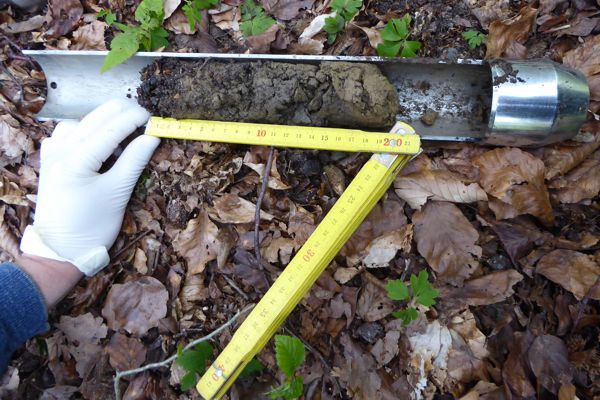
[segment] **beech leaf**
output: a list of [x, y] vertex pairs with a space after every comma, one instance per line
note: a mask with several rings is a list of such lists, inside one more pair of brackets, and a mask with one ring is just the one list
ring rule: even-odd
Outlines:
[[[581, 300], [595, 283], [600, 273], [600, 265], [590, 256], [576, 251], [559, 249], [551, 252], [546, 255], [539, 260], [535, 271], [574, 294], [576, 298]], [[597, 285], [595, 289], [588, 295], [593, 299], [600, 300], [600, 285]]]

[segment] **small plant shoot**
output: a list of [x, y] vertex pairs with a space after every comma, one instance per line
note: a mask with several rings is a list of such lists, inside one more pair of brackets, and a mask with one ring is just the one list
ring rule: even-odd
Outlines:
[[394, 18], [389, 21], [381, 32], [381, 37], [384, 42], [379, 44], [376, 49], [379, 56], [384, 57], [394, 57], [398, 56], [408, 58], [416, 57], [418, 51], [422, 46], [421, 42], [408, 40], [409, 34], [409, 29], [412, 19], [409, 14], [405, 14], [401, 19]]
[[410, 287], [404, 282], [400, 280], [389, 280], [385, 287], [389, 298], [398, 301], [408, 301], [407, 307], [392, 313], [395, 318], [401, 319], [404, 325], [407, 325], [418, 318], [418, 311], [415, 306], [418, 304], [429, 307], [435, 304], [435, 300], [439, 293], [428, 281], [428, 275], [427, 271], [421, 271], [417, 276], [412, 274], [410, 278]]
[[184, 352], [182, 346], [178, 346], [176, 362], [186, 370], [187, 372], [182, 378], [180, 383], [182, 391], [186, 391], [195, 386], [199, 378], [207, 369], [209, 359], [213, 356], [213, 347], [207, 342], [201, 342], [192, 349], [190, 349]]
[[276, 23], [275, 19], [265, 14], [263, 7], [255, 3], [254, 0], [247, 0], [241, 7], [241, 11], [242, 15], [241, 20], [240, 29], [245, 37], [255, 36], [263, 33], [273, 25]]
[[104, 61], [101, 72], [106, 72], [117, 65], [122, 63], [131, 57], [138, 51], [154, 51], [168, 45], [168, 32], [161, 26], [164, 17], [163, 0], [142, 0], [135, 11], [134, 18], [140, 24], [136, 26], [130, 26], [117, 22], [110, 10], [104, 17], [122, 31], [114, 37], [110, 45], [110, 50]]
[[305, 362], [305, 348], [303, 343], [296, 337], [284, 335], [275, 335], [275, 342], [276, 361], [279, 368], [285, 375], [285, 381], [279, 386], [266, 393], [272, 400], [281, 399], [291, 400], [299, 398], [303, 393], [304, 385], [302, 376], [296, 376], [296, 370]]
[[476, 30], [468, 30], [468, 31], [462, 33], [463, 38], [467, 40], [470, 49], [474, 49], [487, 41], [487, 35], [483, 33]]
[[323, 28], [328, 34], [328, 43], [330, 44], [334, 43], [337, 37], [337, 34], [343, 31], [346, 25], [346, 23], [351, 21], [363, 6], [362, 0], [333, 0], [331, 4], [331, 9], [336, 12], [336, 17], [329, 17], [325, 19], [325, 25]]
[[182, 10], [188, 21], [189, 26], [191, 31], [193, 31], [196, 24], [201, 22], [201, 11], [205, 9], [209, 9], [213, 7], [217, 4], [219, 0], [185, 0], [185, 4], [182, 6]]

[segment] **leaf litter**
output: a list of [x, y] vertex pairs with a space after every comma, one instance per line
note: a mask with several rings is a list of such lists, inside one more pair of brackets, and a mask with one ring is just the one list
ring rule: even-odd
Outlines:
[[[485, 148], [469, 144], [431, 145], [400, 176], [284, 325], [312, 347], [304, 367], [305, 398], [504, 398], [508, 396], [571, 399], [600, 397], [598, 358], [599, 273], [598, 114], [600, 107], [598, 47], [597, 5], [591, 2], [545, 0], [519, 8], [516, 3], [478, 0], [397, 4], [385, 1], [366, 4], [334, 45], [328, 45], [322, 29], [330, 11], [326, 2], [308, 0], [262, 1], [266, 14], [278, 20], [272, 30], [248, 40], [240, 32], [241, 1], [230, 0], [202, 13], [202, 21], [191, 31], [181, 13], [182, 2], [165, 2], [171, 51], [270, 52], [296, 54], [373, 55], [385, 22], [409, 12], [414, 18], [414, 38], [423, 41], [423, 57], [483, 58], [484, 46], [471, 50], [461, 36], [469, 28], [488, 33], [487, 57], [550, 57], [584, 73], [591, 85], [591, 112], [579, 139], [537, 149]], [[263, 266], [254, 258], [254, 213], [267, 153], [258, 147], [164, 140], [138, 184], [114, 248], [111, 266], [94, 278], [84, 280], [50, 315], [51, 331], [31, 341], [15, 354], [9, 374], [0, 381], [0, 393], [7, 398], [110, 398], [114, 372], [165, 359], [176, 352], [177, 346], [211, 332], [244, 306], [259, 299], [345, 189], [366, 158], [360, 155], [277, 149], [261, 211], [259, 238]], [[44, 104], [44, 75], [20, 53], [19, 48], [102, 50], [117, 31], [94, 16], [106, 3], [57, 0], [47, 10], [24, 12], [11, 8], [0, 8], [1, 52], [0, 89], [1, 260], [13, 259], [18, 253], [18, 241], [33, 211], [39, 166], [39, 142], [50, 133], [53, 124], [37, 122], [32, 116]], [[387, 280], [404, 280], [427, 269], [441, 297], [420, 318], [407, 327], [390, 315], [399, 306], [385, 294]], [[123, 384], [126, 398], [186, 398], [180, 391], [181, 373], [175, 367], [138, 375]], [[272, 342], [257, 356], [269, 371], [235, 384], [230, 398], [241, 398], [255, 387], [274, 388], [275, 354]], [[123, 23], [132, 22], [136, 4], [117, 2], [110, 4]], [[211, 343], [220, 351], [233, 334], [227, 329]], [[260, 397], [264, 389], [245, 398]]]

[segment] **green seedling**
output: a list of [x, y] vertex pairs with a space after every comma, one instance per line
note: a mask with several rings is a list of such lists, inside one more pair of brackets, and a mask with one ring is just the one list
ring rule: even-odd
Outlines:
[[106, 23], [108, 26], [112, 26], [116, 21], [117, 20], [117, 16], [109, 9], [102, 9], [99, 13], [98, 11], [97, 18], [99, 19], [103, 19]]
[[200, 377], [206, 371], [209, 360], [212, 356], [214, 351], [211, 345], [207, 342], [201, 342], [193, 348], [184, 352], [182, 346], [178, 346], [176, 362], [187, 371], [180, 382], [181, 388], [182, 391], [186, 391], [195, 386]]
[[285, 379], [284, 383], [277, 387], [266, 393], [273, 400], [282, 398], [288, 400], [296, 399], [303, 395], [303, 376], [296, 376], [296, 371], [303, 363], [305, 359], [305, 348], [303, 343], [296, 337], [284, 335], [275, 335], [275, 348], [277, 365], [285, 375]]
[[121, 33], [117, 34], [111, 42], [110, 50], [100, 71], [105, 72], [130, 58], [138, 51], [154, 51], [168, 45], [167, 37], [168, 33], [161, 25], [164, 17], [163, 0], [142, 0], [135, 11], [134, 18], [140, 24], [135, 26], [130, 26], [113, 21], [113, 25], [120, 29]]
[[247, 0], [241, 7], [242, 16], [241, 17], [242, 22], [240, 25], [240, 29], [245, 37], [255, 36], [264, 33], [269, 28], [276, 23], [275, 19], [265, 14], [265, 12], [262, 6], [258, 5], [252, 0]]
[[331, 4], [331, 9], [336, 12], [336, 17], [329, 17], [325, 19], [325, 25], [323, 28], [328, 34], [328, 43], [330, 44], [334, 43], [337, 37], [337, 34], [343, 31], [347, 22], [350, 22], [363, 6], [362, 0], [333, 0]]
[[196, 23], [201, 23], [201, 11], [205, 9], [209, 9], [218, 4], [219, 0], [185, 0], [185, 4], [183, 5], [182, 10], [186, 17], [190, 28], [193, 32]]
[[470, 49], [474, 49], [487, 41], [487, 35], [483, 33], [476, 30], [468, 30], [468, 31], [462, 33], [463, 38], [467, 40]]
[[427, 271], [421, 271], [416, 277], [413, 273], [410, 278], [410, 290], [407, 284], [400, 280], [389, 280], [385, 287], [389, 298], [393, 300], [402, 301], [408, 301], [407, 307], [392, 313], [395, 318], [401, 319], [404, 325], [408, 325], [412, 321], [418, 319], [418, 312], [415, 306], [418, 304], [429, 307], [435, 304], [435, 300], [439, 293], [428, 281], [428, 275]]
[[421, 42], [408, 40], [409, 34], [409, 29], [412, 19], [409, 14], [405, 14], [401, 19], [392, 19], [389, 21], [381, 32], [381, 37], [384, 42], [379, 44], [376, 49], [379, 56], [384, 57], [395, 57], [399, 55], [402, 57], [417, 57], [417, 52], [422, 46]]

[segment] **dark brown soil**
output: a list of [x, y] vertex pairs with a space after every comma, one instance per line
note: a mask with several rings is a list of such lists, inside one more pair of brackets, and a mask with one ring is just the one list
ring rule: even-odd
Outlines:
[[229, 121], [340, 127], [389, 128], [394, 124], [399, 107], [395, 89], [375, 65], [340, 62], [324, 62], [318, 65], [306, 64], [294, 64], [265, 61], [247, 62], [194, 61], [170, 59], [161, 59], [147, 67], [142, 74], [142, 83], [138, 91], [139, 103], [155, 115], [172, 117]]

